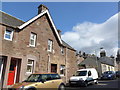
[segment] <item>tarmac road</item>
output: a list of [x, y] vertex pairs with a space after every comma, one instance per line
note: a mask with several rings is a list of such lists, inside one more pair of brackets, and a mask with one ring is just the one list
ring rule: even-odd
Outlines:
[[115, 79], [117, 80], [101, 80], [97, 81], [100, 83], [97, 84], [89, 85], [86, 87], [82, 87], [78, 86], [72, 87], [68, 86], [70, 87], [67, 87], [67, 90], [85, 90], [83, 89], [87, 90], [90, 89], [88, 90], [92, 89], [90, 90], [95, 89], [93, 90], [102, 89], [100, 90], [105, 89], [114, 89], [118, 90], [119, 89], [120, 90], [120, 79]]

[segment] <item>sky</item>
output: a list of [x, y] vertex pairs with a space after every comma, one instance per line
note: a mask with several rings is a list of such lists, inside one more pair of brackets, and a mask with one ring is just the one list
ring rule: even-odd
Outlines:
[[74, 48], [79, 51], [82, 51], [88, 53], [93, 53], [96, 51], [98, 54], [100, 50], [100, 47], [103, 47], [106, 51], [108, 56], [113, 54], [115, 55], [118, 45], [118, 23], [118, 3], [116, 2], [55, 2], [48, 2], [50, 3], [45, 2], [39, 3], [41, 2], [15, 2], [17, 3], [9, 2], [10, 3], [6, 2], [7, 3], [2, 3], [2, 11], [3, 11], [24, 21], [26, 21], [32, 18], [37, 15], [37, 7], [41, 4], [43, 4], [47, 6], [48, 7], [56, 28], [62, 31], [62, 39], [65, 41]]

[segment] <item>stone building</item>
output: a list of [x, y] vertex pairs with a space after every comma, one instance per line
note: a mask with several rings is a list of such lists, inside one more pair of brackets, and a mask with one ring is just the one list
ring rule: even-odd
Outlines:
[[108, 57], [106, 56], [106, 52], [105, 51], [101, 51], [100, 53], [100, 57], [96, 57], [95, 55], [91, 55], [87, 56], [88, 57], [79, 64], [79, 65], [84, 68], [95, 68], [98, 72], [98, 73], [100, 77], [102, 73], [106, 71], [116, 71], [117, 70], [116, 67], [116, 62], [115, 58]]
[[14, 17], [3, 12], [0, 12], [1, 15], [2, 13], [2, 21], [0, 21], [0, 88], [6, 88], [15, 83], [21, 82], [22, 81], [30, 75], [30, 74], [40, 72], [52, 72], [59, 73], [65, 82], [67, 82], [68, 81], [70, 76], [72, 76], [75, 72], [77, 68], [76, 65], [76, 50], [62, 40], [60, 34], [60, 30], [57, 30], [57, 29], [54, 24], [48, 9], [46, 6], [42, 5], [41, 4], [38, 8], [38, 15], [34, 17], [26, 22], [20, 20]]

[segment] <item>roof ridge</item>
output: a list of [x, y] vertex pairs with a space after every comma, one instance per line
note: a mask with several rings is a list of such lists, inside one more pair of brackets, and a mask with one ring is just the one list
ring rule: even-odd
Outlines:
[[63, 42], [72, 49], [75, 50], [74, 48], [63, 40], [61, 41]]
[[14, 16], [5, 12], [1, 10], [0, 11], [1, 12], [7, 15], [8, 15], [13, 18], [22, 22], [26, 22], [22, 20], [17, 17]]

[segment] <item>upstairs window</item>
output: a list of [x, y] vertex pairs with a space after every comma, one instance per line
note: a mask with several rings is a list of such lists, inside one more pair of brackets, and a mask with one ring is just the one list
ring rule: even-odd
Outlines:
[[30, 35], [30, 46], [35, 47], [36, 41], [36, 34], [32, 33]]
[[11, 29], [6, 29], [5, 33], [4, 34], [4, 38], [5, 40], [9, 40], [12, 41], [13, 35], [13, 30]]
[[52, 52], [52, 47], [53, 49], [52, 45], [53, 47], [53, 41], [49, 39], [48, 42], [48, 51]]

